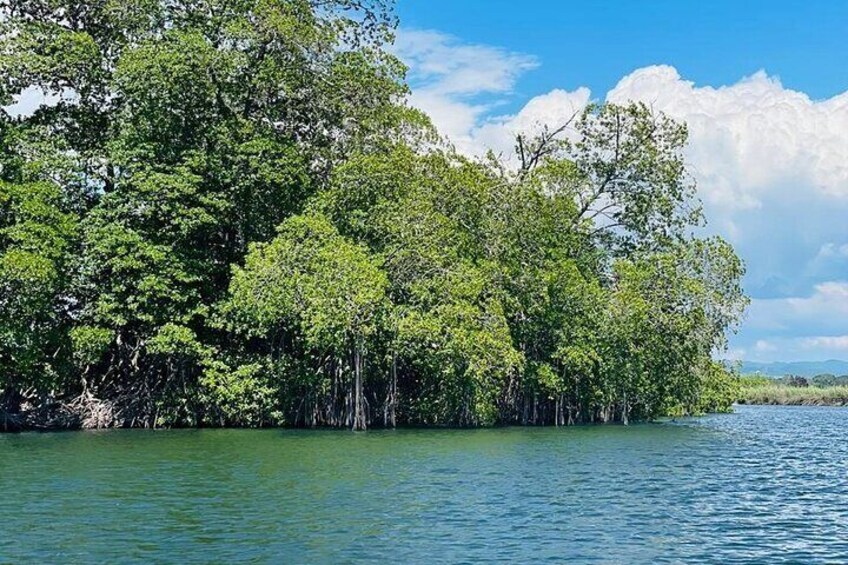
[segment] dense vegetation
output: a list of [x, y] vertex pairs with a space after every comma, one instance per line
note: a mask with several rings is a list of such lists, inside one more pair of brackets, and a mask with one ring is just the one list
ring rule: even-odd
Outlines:
[[739, 380], [738, 402], [742, 404], [806, 405], [835, 406], [841, 406], [848, 405], [848, 375], [837, 376], [825, 373], [816, 375], [809, 379], [791, 374], [780, 378], [774, 378], [756, 374], [742, 376]]
[[0, 115], [0, 427], [67, 426], [285, 425], [310, 426], [553, 424], [618, 421], [726, 409], [736, 396], [734, 379], [713, 359], [747, 303], [739, 284], [744, 268], [730, 246], [718, 238], [699, 239], [692, 234], [703, 220], [682, 155], [687, 128], [642, 105], [591, 107], [560, 128], [517, 137], [515, 167], [497, 155], [479, 161], [462, 157], [436, 136], [426, 117], [405, 105], [404, 67], [390, 53], [395, 20], [390, 5], [380, 0], [0, 0], [0, 104], [33, 86], [53, 97], [30, 116]]

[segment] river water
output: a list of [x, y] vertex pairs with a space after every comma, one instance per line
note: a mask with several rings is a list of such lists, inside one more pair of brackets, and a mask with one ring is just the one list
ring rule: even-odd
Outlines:
[[739, 407], [735, 414], [631, 426], [472, 430], [407, 430], [370, 432], [245, 430], [120, 431], [0, 435], [0, 563], [241, 562], [278, 563], [538, 561], [608, 563], [848, 562], [848, 409], [811, 407]]

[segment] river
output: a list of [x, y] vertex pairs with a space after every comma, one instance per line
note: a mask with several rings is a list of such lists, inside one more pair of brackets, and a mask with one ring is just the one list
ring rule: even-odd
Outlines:
[[472, 430], [322, 431], [242, 430], [117, 431], [0, 435], [2, 514], [0, 521], [0, 562], [66, 563], [109, 562], [239, 562], [276, 563], [538, 561], [606, 563], [711, 562], [848, 562], [848, 408], [741, 406], [732, 414], [640, 425]]

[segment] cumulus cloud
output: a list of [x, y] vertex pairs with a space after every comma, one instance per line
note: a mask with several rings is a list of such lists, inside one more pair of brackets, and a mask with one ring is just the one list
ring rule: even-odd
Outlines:
[[685, 120], [689, 126], [692, 140], [690, 157], [704, 186], [705, 196], [723, 206], [744, 208], [759, 207], [776, 189], [802, 183], [808, 188], [826, 195], [848, 198], [848, 92], [827, 100], [813, 101], [806, 94], [783, 87], [779, 79], [761, 71], [730, 86], [699, 86], [682, 78], [674, 67], [660, 65], [640, 69], [623, 78], [607, 97], [611, 102], [644, 101], [676, 118]]
[[727, 86], [698, 86], [680, 76], [675, 68], [663, 65], [640, 68], [622, 79], [606, 97], [611, 102], [642, 101], [688, 124], [691, 136], [686, 158], [696, 178], [712, 230], [730, 239], [749, 266], [746, 288], [755, 298], [801, 296], [819, 281], [845, 277], [848, 256], [840, 253], [847, 233], [844, 220], [848, 211], [848, 92], [826, 100], [813, 100], [804, 93], [785, 88], [778, 78], [761, 71]]
[[[764, 207], [775, 193], [791, 193], [801, 187], [823, 195], [848, 200], [848, 92], [823, 101], [814, 101], [804, 93], [785, 88], [778, 79], [761, 71], [726, 87], [698, 86], [682, 77], [669, 65], [642, 67], [623, 78], [605, 97], [610, 102], [642, 101], [688, 124], [691, 141], [687, 158], [701, 186], [701, 196], [711, 207], [731, 211]], [[543, 124], [556, 125], [590, 101], [592, 95], [586, 87], [571, 91], [555, 90], [531, 99], [516, 115], [492, 117], [486, 115], [492, 107], [468, 102], [469, 95], [497, 92], [508, 93], [521, 73], [537, 65], [534, 59], [485, 46], [460, 44], [456, 39], [433, 32], [418, 31], [402, 33], [398, 53], [411, 67], [413, 82], [421, 85], [413, 89], [413, 103], [430, 112], [437, 126], [465, 152], [480, 154], [489, 149], [505, 153], [511, 150], [515, 133]], [[729, 223], [725, 227], [733, 230], [739, 227]]]
[[521, 75], [538, 67], [539, 63], [534, 57], [486, 45], [467, 44], [452, 36], [431, 30], [401, 29], [393, 50], [409, 67], [408, 78], [412, 91], [410, 103], [428, 114], [436, 127], [463, 153], [472, 156], [480, 156], [491, 150], [507, 159], [511, 158], [517, 133], [530, 133], [544, 126], [559, 126], [585, 107], [591, 99], [591, 91], [585, 87], [570, 91], [558, 89], [533, 98], [516, 114], [499, 115], [496, 110], [513, 92], [516, 83]]
[[833, 242], [829, 242], [822, 245], [816, 258], [823, 258], [825, 259], [835, 257], [848, 257], [848, 243], [839, 245]]
[[737, 348], [729, 348], [723, 355], [724, 358], [731, 361], [740, 361], [745, 360], [748, 356], [747, 351], [743, 348]]
[[[715, 209], [744, 210], [764, 207], [775, 194], [800, 190], [813, 191], [824, 197], [848, 199], [848, 92], [817, 102], [802, 92], [785, 88], [778, 78], [761, 71], [728, 86], [698, 86], [680, 76], [674, 66], [658, 65], [638, 69], [623, 78], [605, 97], [610, 102], [642, 101], [688, 124], [691, 141], [687, 157], [700, 184], [702, 198]], [[462, 44], [450, 36], [430, 31], [402, 31], [396, 51], [410, 65], [414, 104], [429, 112], [438, 127], [467, 153], [480, 154], [491, 148], [501, 153], [511, 150], [515, 134], [544, 124], [557, 125], [591, 101], [590, 89], [557, 90], [532, 98], [516, 115], [491, 117], [492, 104], [474, 104], [473, 97], [486, 93], [510, 93], [520, 75], [538, 64], [533, 58], [487, 46]]]
[[754, 346], [754, 350], [759, 353], [765, 353], [775, 351], [777, 350], [777, 347], [772, 343], [766, 340], [759, 339], [761, 340], [757, 340]]
[[834, 359], [845, 359], [848, 354], [848, 335], [836, 335], [834, 336], [787, 337], [771, 338], [768, 342], [770, 347], [766, 350], [758, 349], [755, 345], [748, 348], [735, 348], [724, 354], [724, 358], [732, 360], [745, 360], [762, 362], [781, 361], [824, 361]]

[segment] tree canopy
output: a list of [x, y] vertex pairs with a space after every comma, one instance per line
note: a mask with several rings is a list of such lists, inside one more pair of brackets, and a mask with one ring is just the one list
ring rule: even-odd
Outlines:
[[0, 0], [0, 104], [31, 88], [50, 99], [26, 117], [0, 114], [0, 422], [7, 428], [31, 426], [339, 426], [546, 424], [621, 421], [728, 408], [734, 397], [732, 376], [713, 360], [748, 303], [739, 284], [745, 268], [726, 241], [695, 236], [704, 221], [683, 156], [687, 127], [641, 104], [590, 106], [565, 125], [515, 139], [520, 166], [459, 155], [406, 100], [405, 67], [390, 53], [396, 19], [387, 0]]

